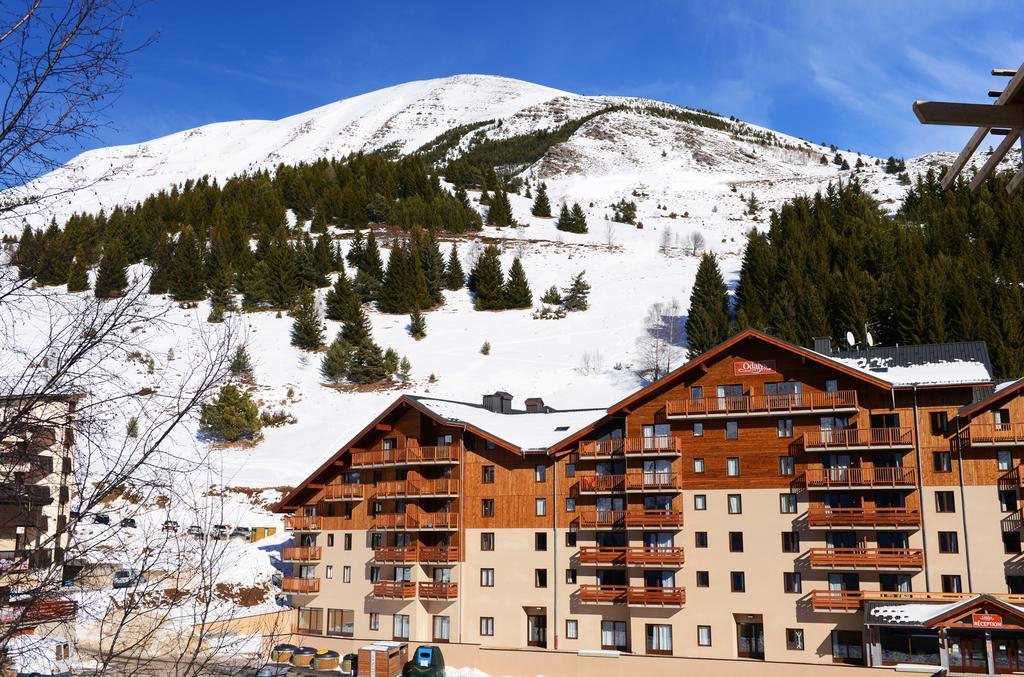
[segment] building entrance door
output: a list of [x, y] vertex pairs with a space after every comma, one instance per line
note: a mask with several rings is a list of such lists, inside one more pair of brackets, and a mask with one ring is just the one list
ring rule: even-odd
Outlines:
[[546, 615], [527, 615], [528, 627], [528, 645], [533, 647], [546, 648], [547, 644], [547, 626]]
[[1019, 638], [1001, 637], [993, 633], [993, 648], [995, 672], [999, 674], [1012, 674], [1024, 671], [1024, 639]]
[[969, 635], [955, 634], [951, 632], [949, 636], [949, 663], [951, 672], [978, 673], [984, 674], [988, 672], [986, 645], [984, 635]]
[[763, 623], [745, 623], [737, 622], [737, 655], [741, 658], [748, 658], [760, 660], [764, 660], [764, 627]]

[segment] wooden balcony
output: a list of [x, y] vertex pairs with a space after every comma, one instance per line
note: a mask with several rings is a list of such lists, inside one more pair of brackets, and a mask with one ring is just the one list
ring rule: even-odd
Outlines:
[[319, 561], [321, 558], [321, 547], [317, 546], [309, 547], [282, 547], [281, 556], [282, 561]]
[[992, 447], [1024, 445], [1024, 423], [999, 423], [995, 424], [971, 423], [966, 431], [962, 431], [960, 436], [962, 441], [972, 447]]
[[636, 492], [674, 492], [680, 490], [680, 483], [679, 474], [673, 470], [665, 472], [632, 472], [622, 475], [607, 475], [579, 474], [576, 485], [576, 489], [579, 494], [590, 494]]
[[684, 561], [683, 548], [674, 546], [654, 547], [639, 546], [633, 547], [607, 547], [581, 546], [579, 560], [581, 564], [608, 565], [659, 566], [677, 567], [682, 565]]
[[573, 522], [570, 528], [579, 529], [621, 529], [625, 528], [648, 529], [680, 528], [683, 524], [683, 516], [680, 510], [654, 510], [644, 511], [606, 510], [583, 510]]
[[404, 513], [384, 513], [376, 515], [373, 519], [372, 528], [378, 530], [438, 530], [449, 531], [458, 529], [458, 513], [452, 512], [440, 512], [430, 513], [410, 510]]
[[459, 556], [459, 549], [454, 546], [391, 546], [374, 549], [374, 560], [378, 562], [413, 563], [449, 564], [458, 562]]
[[373, 584], [373, 596], [377, 598], [388, 599], [407, 599], [415, 597], [416, 593], [416, 583], [405, 581], [379, 581]]
[[[844, 612], [857, 612], [863, 601], [898, 602], [938, 602], [950, 603], [976, 596], [977, 593], [910, 592], [849, 590], [816, 590], [811, 593], [812, 606], [815, 611]], [[1013, 604], [1024, 604], [1024, 594], [992, 594], [991, 596]]]
[[422, 563], [441, 564], [449, 564], [458, 563], [460, 554], [457, 546], [420, 546], [418, 554], [418, 561]]
[[923, 549], [885, 548], [827, 548], [811, 548], [809, 552], [810, 563], [813, 568], [834, 569], [900, 570], [909, 569], [921, 569], [924, 565]]
[[454, 478], [443, 478], [429, 479], [417, 478], [411, 479], [379, 482], [372, 486], [371, 493], [375, 498], [404, 497], [432, 497], [457, 496], [459, 492], [459, 481]]
[[421, 582], [418, 584], [419, 598], [432, 599], [448, 600], [457, 598], [458, 587], [457, 583], [451, 582]]
[[716, 396], [665, 401], [665, 416], [670, 419], [719, 418], [733, 417], [770, 416], [788, 414], [807, 414], [823, 412], [856, 412], [858, 407], [856, 391], [846, 390], [834, 392], [814, 392], [791, 394], [765, 395], [749, 395], [729, 397], [720, 397]]
[[282, 579], [282, 591], [289, 593], [304, 594], [309, 594], [318, 593], [320, 588], [320, 578], [307, 578], [287, 577]]
[[915, 468], [890, 467], [854, 467], [852, 468], [826, 468], [808, 469], [804, 477], [806, 487], [811, 490], [857, 489], [870, 488], [916, 488], [917, 476]]
[[680, 607], [685, 604], [685, 588], [677, 587], [614, 586], [606, 585], [582, 584], [579, 591], [580, 602], [592, 604], [626, 604], [632, 606], [671, 606]]
[[67, 622], [75, 622], [78, 606], [77, 601], [57, 599], [33, 599], [13, 602], [0, 606], [0, 626], [29, 626], [41, 623], [66, 621]]
[[352, 452], [352, 467], [380, 467], [402, 465], [448, 465], [458, 463], [461, 453], [461, 444], [455, 444], [444, 446], [420, 446], [412, 445], [397, 449], [383, 450], [360, 450]]
[[682, 453], [682, 440], [676, 437], [668, 436], [659, 436], [655, 437], [630, 437], [614, 440], [584, 441], [578, 446], [578, 454], [580, 459], [601, 459], [623, 457], [654, 457], [677, 456]]
[[372, 528], [376, 530], [414, 530], [418, 524], [414, 516], [410, 513], [381, 513], [373, 517], [373, 521]]
[[849, 508], [831, 508], [819, 505], [811, 505], [808, 511], [808, 523], [810, 527], [827, 528], [916, 528], [920, 526], [920, 512], [915, 508], [900, 507], [888, 508], [855, 507]]
[[822, 450], [865, 450], [888, 449], [908, 449], [913, 448], [913, 429], [908, 427], [896, 428], [852, 428], [836, 430], [825, 430], [811, 431], [804, 434], [803, 443], [805, 451]]
[[358, 501], [364, 498], [364, 485], [356, 483], [343, 483], [339, 484], [329, 484], [324, 487], [323, 494], [323, 500], [330, 501]]
[[321, 528], [320, 516], [290, 515], [286, 515], [283, 520], [285, 530], [292, 531], [319, 531]]

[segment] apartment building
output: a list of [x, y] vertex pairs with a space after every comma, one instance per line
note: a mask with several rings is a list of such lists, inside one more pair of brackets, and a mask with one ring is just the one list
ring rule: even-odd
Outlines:
[[534, 397], [516, 409], [511, 394], [498, 392], [472, 404], [403, 395], [284, 499], [279, 507], [296, 542], [282, 552], [294, 569], [283, 585], [292, 595], [298, 634], [571, 651], [603, 649], [639, 654], [875, 666], [916, 663], [969, 672], [1011, 672], [1024, 666], [1024, 570], [1021, 564], [1020, 448], [1024, 443], [1023, 381], [996, 386], [983, 342], [835, 351], [826, 339], [807, 349], [747, 330], [605, 410], [555, 410]]

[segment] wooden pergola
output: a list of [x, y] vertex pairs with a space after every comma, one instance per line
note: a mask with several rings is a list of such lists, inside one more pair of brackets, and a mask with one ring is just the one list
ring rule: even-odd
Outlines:
[[[941, 183], [944, 190], [950, 187], [988, 134], [1003, 136], [1002, 140], [970, 182], [970, 188], [973, 192], [988, 178], [1024, 132], [1024, 64], [1015, 70], [1005, 69], [992, 69], [992, 75], [1011, 78], [1004, 89], [990, 91], [989, 95], [997, 98], [990, 104], [914, 101], [913, 110], [921, 123], [930, 124], [977, 127], [973, 134], [943, 178]], [[1012, 194], [1024, 184], [1024, 167], [1015, 173], [1007, 186], [1007, 191]]]

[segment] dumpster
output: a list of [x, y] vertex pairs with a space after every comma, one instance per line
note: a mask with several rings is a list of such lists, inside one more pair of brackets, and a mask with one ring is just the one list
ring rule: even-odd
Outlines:
[[294, 650], [290, 661], [293, 666], [300, 667], [309, 667], [317, 651], [314, 647], [303, 646], [302, 647], [298, 647]]
[[398, 677], [402, 675], [403, 668], [408, 659], [408, 644], [400, 642], [380, 642], [360, 647], [357, 660], [359, 677]]
[[340, 668], [343, 675], [356, 675], [357, 671], [357, 662], [358, 658], [357, 654], [349, 653], [343, 657]]
[[325, 649], [317, 651], [313, 658], [312, 667], [317, 670], [336, 670], [340, 667], [341, 658], [339, 652]]
[[411, 661], [407, 662], [403, 670], [403, 677], [445, 677], [445, 663], [439, 647], [435, 646], [420, 646]]
[[270, 661], [277, 663], [289, 663], [296, 647], [296, 645], [284, 643], [274, 646], [270, 654]]

